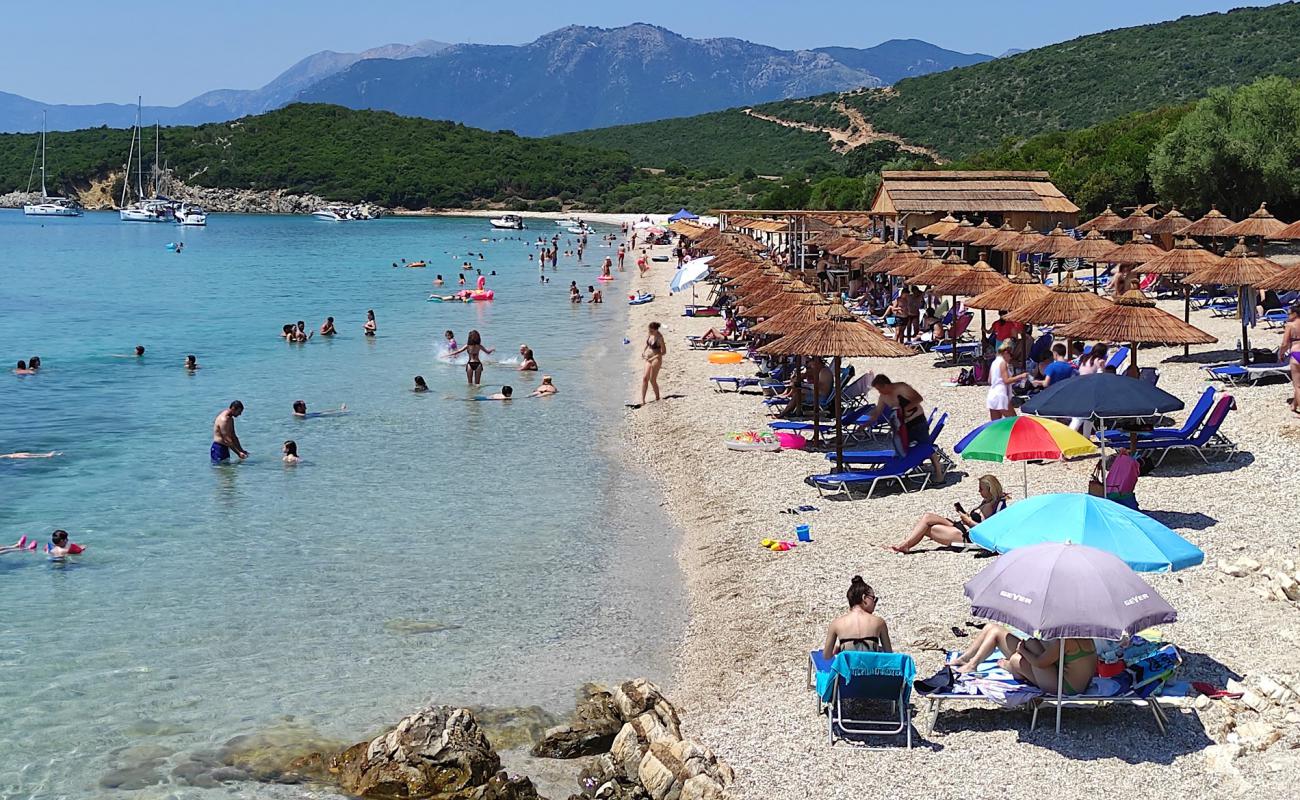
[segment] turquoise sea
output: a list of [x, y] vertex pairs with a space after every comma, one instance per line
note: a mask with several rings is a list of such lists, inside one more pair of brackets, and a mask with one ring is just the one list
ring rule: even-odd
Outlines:
[[[0, 554], [0, 797], [47, 798], [103, 796], [129, 770], [127, 797], [229, 797], [229, 789], [195, 789], [173, 773], [195, 753], [210, 752], [232, 737], [290, 725], [348, 742], [366, 737], [426, 701], [570, 709], [574, 690], [582, 681], [666, 676], [682, 607], [672, 532], [647, 481], [620, 463], [618, 430], [631, 389], [620, 282], [607, 285], [605, 305], [570, 305], [566, 287], [593, 283], [606, 249], [594, 237], [583, 266], [566, 257], [542, 286], [530, 242], [558, 228], [541, 220], [512, 240], [480, 219], [412, 218], [338, 224], [299, 217], [212, 215], [207, 230], [119, 222], [114, 212], [43, 221], [0, 210], [0, 383], [0, 452], [62, 450], [51, 460], [0, 461], [0, 541], [65, 529], [88, 551], [68, 564], [25, 553]], [[526, 396], [541, 378], [514, 370], [520, 343], [527, 343], [561, 390], [556, 398], [474, 403], [461, 367], [440, 359], [445, 328], [463, 341], [472, 327], [498, 352], [485, 366], [484, 392], [509, 384]], [[208, 454], [213, 417], [236, 398], [247, 406], [237, 431], [252, 456], [245, 462], [213, 467]], [[491, 303], [427, 303], [435, 273], [447, 277], [449, 294], [466, 260], [483, 271], [498, 297]], [[278, 338], [282, 325], [302, 319], [313, 329], [333, 315], [340, 335], [291, 346]], [[318, 410], [347, 404], [346, 416], [301, 420], [290, 415], [296, 398]], [[36, 354], [44, 364], [36, 377], [8, 374], [14, 362]], [[279, 447], [296, 439], [304, 464], [283, 466]], [[367, 308], [376, 310], [379, 336], [361, 336]], [[426, 269], [392, 268], [400, 258], [428, 260]], [[416, 374], [428, 380], [429, 394], [410, 392]], [[146, 347], [144, 358], [119, 358], [139, 343]], [[202, 367], [191, 375], [181, 365], [189, 353]], [[241, 797], [271, 790], [242, 783]], [[181, 255], [164, 248], [177, 239], [187, 243]]]

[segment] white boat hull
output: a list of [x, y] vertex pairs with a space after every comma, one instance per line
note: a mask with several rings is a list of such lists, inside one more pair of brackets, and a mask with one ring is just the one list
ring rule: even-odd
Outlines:
[[57, 204], [47, 203], [41, 203], [37, 204], [24, 205], [24, 214], [30, 216], [57, 217], [74, 217], [81, 216], [82, 212], [76, 208]]
[[192, 227], [206, 227], [206, 214], [190, 214], [179, 217], [177, 221], [181, 226]]
[[120, 209], [119, 213], [121, 221], [135, 222], [158, 223], [171, 221], [165, 217], [151, 212], [134, 209]]

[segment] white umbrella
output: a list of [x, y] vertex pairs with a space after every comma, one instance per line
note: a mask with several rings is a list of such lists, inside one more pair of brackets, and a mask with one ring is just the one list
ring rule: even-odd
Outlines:
[[709, 275], [709, 264], [715, 257], [710, 255], [695, 259], [686, 262], [678, 269], [670, 283], [670, 291], [679, 292], [692, 285], [703, 278]]
[[644, 229], [648, 228], [655, 227], [655, 223], [645, 220], [635, 222], [633, 227], [636, 229]]

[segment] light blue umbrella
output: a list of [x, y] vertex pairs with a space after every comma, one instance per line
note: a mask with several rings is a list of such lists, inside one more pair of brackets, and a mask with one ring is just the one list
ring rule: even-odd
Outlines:
[[705, 256], [684, 263], [677, 271], [670, 284], [670, 291], [675, 292], [680, 292], [691, 285], [709, 275], [709, 263], [713, 260], [714, 256]]
[[1018, 502], [970, 529], [971, 540], [979, 546], [1001, 553], [1044, 542], [1065, 542], [1087, 546], [1115, 555], [1136, 571], [1159, 572], [1175, 571], [1203, 563], [1204, 552], [1153, 518], [1107, 499], [1083, 493], [1041, 494]]

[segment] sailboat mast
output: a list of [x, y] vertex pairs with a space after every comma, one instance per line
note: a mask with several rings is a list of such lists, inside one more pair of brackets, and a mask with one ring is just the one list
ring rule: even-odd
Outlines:
[[[144, 199], [142, 176], [142, 168], [143, 156], [142, 158], [143, 143], [141, 135], [141, 155], [137, 162], [137, 186], [138, 196], [140, 200]], [[140, 133], [142, 98], [138, 95], [136, 126], [136, 131]]]
[[153, 197], [160, 197], [160, 185], [161, 171], [159, 163], [160, 151], [160, 131], [159, 122], [155, 123], [155, 155], [152, 172], [153, 174]]
[[127, 205], [127, 199], [129, 192], [129, 175], [132, 158], [135, 154], [136, 132], [136, 128], [132, 128], [132, 137], [127, 161], [124, 169], [122, 197], [120, 207], [124, 209]]
[[45, 176], [46, 176], [46, 140], [47, 118], [47, 112], [43, 110], [43, 121], [41, 143], [41, 192], [43, 200], [48, 198]]

